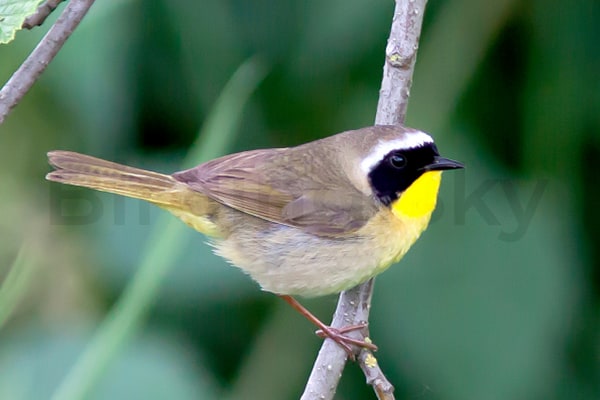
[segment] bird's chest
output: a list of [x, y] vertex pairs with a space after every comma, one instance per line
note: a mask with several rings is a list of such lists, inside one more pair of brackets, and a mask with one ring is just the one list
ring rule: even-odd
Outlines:
[[396, 213], [390, 208], [385, 207], [379, 210], [366, 225], [351, 235], [337, 238], [320, 237], [302, 231], [296, 228], [280, 225], [246, 216], [238, 218], [236, 212], [232, 212], [229, 234], [224, 238], [215, 242], [216, 252], [251, 275], [265, 290], [282, 294], [300, 295], [309, 297], [335, 293], [352, 287], [378, 274], [395, 262], [399, 261], [417, 239], [428, 224], [431, 213], [415, 217]]
[[363, 235], [370, 238], [369, 245], [371, 249], [370, 253], [377, 262], [375, 266], [374, 275], [384, 270], [391, 264], [399, 261], [406, 253], [427, 227], [431, 216], [431, 212], [416, 216], [408, 216], [396, 212], [392, 209], [382, 211], [374, 218], [372, 222], [365, 226], [361, 231]]

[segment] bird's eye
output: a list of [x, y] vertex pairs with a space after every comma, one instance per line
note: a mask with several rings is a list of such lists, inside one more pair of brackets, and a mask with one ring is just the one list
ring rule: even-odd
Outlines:
[[397, 169], [401, 169], [405, 167], [407, 163], [406, 159], [403, 155], [399, 154], [393, 154], [389, 159], [391, 166]]

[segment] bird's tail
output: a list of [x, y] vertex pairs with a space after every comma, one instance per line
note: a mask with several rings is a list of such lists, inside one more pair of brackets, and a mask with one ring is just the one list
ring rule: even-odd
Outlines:
[[131, 167], [73, 152], [65, 151], [50, 151], [48, 155], [49, 162], [56, 170], [47, 174], [46, 178], [52, 181], [89, 188], [145, 200], [166, 208], [184, 208], [183, 202], [189, 189], [169, 175]]

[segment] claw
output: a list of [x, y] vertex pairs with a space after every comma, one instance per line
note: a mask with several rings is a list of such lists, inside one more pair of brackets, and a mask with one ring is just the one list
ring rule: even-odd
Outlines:
[[286, 295], [278, 295], [284, 300], [314, 324], [320, 328], [315, 332], [318, 337], [325, 338], [329, 338], [337, 343], [341, 347], [342, 347], [352, 361], [355, 361], [355, 354], [351, 346], [356, 346], [368, 349], [373, 351], [377, 351], [377, 346], [374, 344], [367, 338], [363, 340], [353, 338], [346, 335], [347, 333], [365, 328], [367, 327], [368, 323], [361, 323], [356, 325], [346, 326], [338, 329], [328, 326], [323, 323], [293, 298]]
[[[341, 328], [335, 328], [331, 327], [329, 328], [339, 331], [337, 332], [343, 335], [349, 332], [362, 329], [367, 327], [369, 325], [366, 323], [362, 323], [355, 325], [345, 326]], [[322, 329], [319, 329], [314, 333], [318, 336], [322, 338], [327, 337], [327, 336], [323, 331]]]
[[316, 335], [324, 339], [328, 338], [334, 341], [344, 349], [352, 361], [355, 361], [355, 354], [350, 345], [366, 348], [373, 351], [377, 351], [378, 347], [370, 341], [357, 339], [345, 335], [345, 333], [364, 328], [367, 324], [360, 324], [362, 325], [357, 325], [345, 327], [339, 329], [331, 327], [326, 327], [326, 329], [320, 329], [316, 331]]

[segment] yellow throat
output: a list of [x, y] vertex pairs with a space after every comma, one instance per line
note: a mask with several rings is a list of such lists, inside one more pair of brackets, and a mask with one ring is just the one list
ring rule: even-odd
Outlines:
[[441, 171], [430, 171], [424, 173], [407, 188], [402, 194], [399, 199], [392, 203], [392, 211], [394, 215], [400, 218], [405, 217], [418, 218], [432, 213], [436, 205], [438, 192], [441, 180]]

